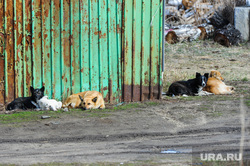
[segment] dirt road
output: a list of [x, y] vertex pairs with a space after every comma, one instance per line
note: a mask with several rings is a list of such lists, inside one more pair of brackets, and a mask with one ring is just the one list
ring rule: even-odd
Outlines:
[[[66, 115], [55, 118], [40, 120], [28, 123], [10, 124], [0, 124], [0, 131], [1, 135], [0, 142], [0, 158], [1, 164], [8, 164], [12, 163], [20, 165], [43, 163], [96, 163], [100, 162], [109, 163], [117, 163], [121, 165], [128, 162], [137, 164], [154, 165], [176, 164], [183, 165], [191, 164], [192, 160], [192, 153], [202, 152], [211, 149], [212, 145], [216, 147], [221, 146], [220, 150], [232, 152], [238, 152], [241, 138], [240, 99], [240, 94], [225, 96], [212, 96], [181, 98], [166, 98], [160, 101], [140, 103], [132, 108], [112, 111], [108, 110], [102, 112], [102, 116], [96, 117], [92, 116], [88, 117], [84, 112], [80, 112], [78, 117]], [[250, 98], [248, 93], [250, 89], [250, 82], [232, 82], [240, 91], [244, 92], [244, 103], [249, 103]], [[245, 117], [247, 128], [246, 127], [245, 147], [250, 146], [249, 131], [250, 131], [249, 106], [244, 105], [244, 110], [247, 111]], [[165, 154], [169, 152], [175, 153], [176, 150], [179, 154]]]

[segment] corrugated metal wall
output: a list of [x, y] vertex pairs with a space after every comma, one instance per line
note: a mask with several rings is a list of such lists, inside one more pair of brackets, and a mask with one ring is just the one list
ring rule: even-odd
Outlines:
[[151, 99], [157, 99], [161, 97], [161, 92], [162, 84], [161, 80], [162, 74], [161, 64], [162, 54], [162, 26], [163, 0], [126, 0], [124, 3], [124, 23], [123, 25], [124, 29], [123, 38], [124, 50], [123, 83], [124, 87], [123, 92], [124, 101], [137, 101]]
[[161, 36], [162, 30], [162, 0], [0, 0], [0, 103], [7, 103], [20, 96], [30, 96], [29, 88], [32, 84], [35, 88], [45, 86], [45, 94], [52, 98], [63, 100], [72, 93], [76, 93], [87, 90], [96, 90], [102, 92], [106, 102], [116, 103], [122, 101], [136, 101], [155, 98], [159, 98], [161, 93], [161, 60], [162, 40]]

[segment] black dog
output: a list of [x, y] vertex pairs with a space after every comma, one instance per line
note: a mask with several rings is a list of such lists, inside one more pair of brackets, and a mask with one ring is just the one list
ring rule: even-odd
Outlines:
[[37, 103], [37, 101], [43, 97], [44, 95], [44, 88], [45, 90], [44, 86], [40, 89], [34, 89], [31, 85], [30, 90], [32, 94], [32, 96], [30, 97], [21, 97], [17, 98], [7, 105], [7, 110], [21, 109], [25, 110], [30, 109], [40, 108], [39, 107]]
[[184, 95], [193, 96], [199, 94], [199, 92], [201, 92], [203, 87], [205, 87], [208, 79], [209, 73], [204, 73], [206, 74], [202, 75], [201, 74], [196, 72], [196, 78], [185, 81], [178, 81], [171, 84], [166, 95], [171, 96], [180, 95]]

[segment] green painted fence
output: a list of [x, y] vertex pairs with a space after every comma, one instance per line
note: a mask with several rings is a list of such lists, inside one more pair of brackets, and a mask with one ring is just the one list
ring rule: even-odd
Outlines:
[[30, 95], [29, 88], [31, 85], [37, 88], [45, 85], [45, 94], [52, 98], [63, 100], [71, 94], [89, 90], [96, 90], [102, 93], [106, 102], [115, 103], [123, 101], [139, 101], [157, 98], [161, 98], [162, 78], [161, 60], [162, 58], [162, 30], [163, 0], [0, 0], [0, 103], [5, 104], [17, 97]]

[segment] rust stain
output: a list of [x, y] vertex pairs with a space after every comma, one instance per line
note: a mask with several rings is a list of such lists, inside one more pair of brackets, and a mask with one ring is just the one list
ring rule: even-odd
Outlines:
[[30, 32], [31, 30], [31, 24], [27, 24], [26, 31]]
[[35, 15], [37, 18], [41, 16], [41, 11], [37, 11], [35, 14]]
[[22, 43], [22, 39], [23, 39], [22, 35], [20, 35], [17, 40], [17, 43], [21, 44]]
[[98, 35], [99, 35], [99, 38], [106, 38], [106, 33], [103, 33], [103, 35], [101, 30], [99, 31], [97, 31], [93, 34]]
[[133, 85], [133, 96], [132, 101], [141, 101], [141, 94], [140, 91], [141, 93], [141, 89], [140, 85]]
[[117, 24], [117, 33], [121, 33], [121, 29], [120, 24]]
[[132, 100], [132, 86], [131, 85], [127, 85], [125, 84], [123, 88], [123, 97], [125, 102], [131, 102]]
[[[26, 41], [27, 45], [31, 45], [32, 38], [31, 35], [29, 35], [26, 37]], [[26, 51], [27, 50], [30, 48], [26, 47]]]
[[46, 17], [50, 16], [49, 15], [49, 10], [45, 10], [45, 12], [44, 12]]
[[112, 87], [113, 83], [112, 79], [109, 79], [109, 95], [110, 103], [113, 103], [112, 97], [113, 93], [113, 91]]

